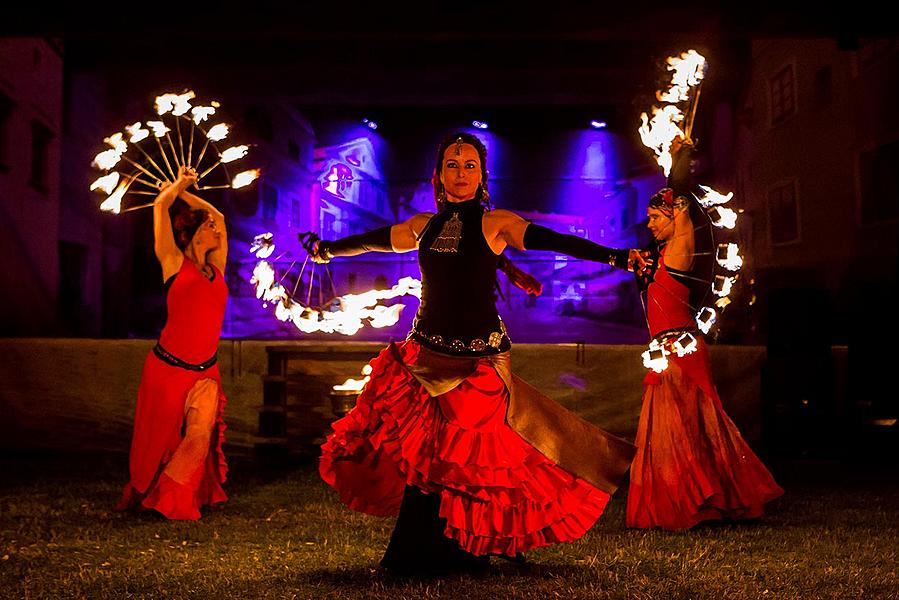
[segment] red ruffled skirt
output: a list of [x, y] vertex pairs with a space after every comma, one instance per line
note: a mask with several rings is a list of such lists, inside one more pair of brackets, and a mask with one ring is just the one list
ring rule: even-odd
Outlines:
[[610, 495], [557, 466], [518, 435], [505, 423], [509, 392], [493, 367], [485, 360], [480, 362], [475, 372], [454, 389], [437, 397], [430, 396], [404, 366], [415, 364], [420, 346], [412, 340], [397, 344], [400, 361], [386, 348], [372, 362], [371, 379], [359, 396], [355, 408], [332, 425], [334, 430], [322, 447], [320, 474], [350, 508], [376, 516], [394, 516], [398, 513], [406, 484], [440, 495], [439, 517], [446, 519], [445, 535], [458, 542], [462, 549], [475, 555], [496, 554], [511, 555], [554, 543], [572, 541], [582, 537], [602, 514]]
[[668, 530], [690, 528], [704, 520], [756, 518], [762, 516], [764, 505], [784, 493], [769, 472], [744, 440], [735, 425], [726, 414], [716, 393], [708, 394], [673, 363], [659, 376], [652, 374], [647, 377], [636, 439], [637, 453], [632, 464], [628, 497], [626, 523], [631, 528], [662, 528]]
[[[198, 520], [201, 507], [225, 502], [228, 498], [222, 487], [227, 475], [227, 464], [222, 450], [225, 426], [223, 415], [226, 402], [217, 365], [203, 372], [181, 369], [162, 362], [151, 352], [145, 363], [138, 395], [132, 444], [129, 459], [130, 479], [115, 510], [156, 510], [167, 518], [175, 520]], [[218, 385], [218, 395], [210, 441], [210, 448], [203, 461], [199, 474], [188, 483], [181, 483], [170, 478], [164, 471], [183, 438], [183, 429], [185, 425], [185, 405], [189, 394], [197, 382], [204, 379], [214, 379]]]

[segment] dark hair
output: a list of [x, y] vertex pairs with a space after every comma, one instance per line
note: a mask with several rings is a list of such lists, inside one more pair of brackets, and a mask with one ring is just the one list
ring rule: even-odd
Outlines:
[[660, 190], [650, 198], [648, 206], [650, 208], [656, 209], [661, 211], [670, 217], [673, 211], [674, 202], [673, 189], [666, 187]]
[[456, 132], [448, 135], [443, 139], [438, 148], [433, 179], [434, 195], [438, 210], [442, 209], [445, 201], [445, 191], [440, 180], [444, 155], [448, 148], [461, 140], [461, 143], [472, 145], [478, 153], [481, 165], [481, 183], [475, 197], [489, 209], [489, 197], [487, 190], [488, 173], [487, 168], [487, 150], [484, 144], [477, 136], [462, 132]]
[[176, 245], [183, 252], [186, 250], [199, 227], [209, 218], [209, 212], [204, 209], [192, 209], [184, 203], [176, 208], [173, 206], [172, 225]]

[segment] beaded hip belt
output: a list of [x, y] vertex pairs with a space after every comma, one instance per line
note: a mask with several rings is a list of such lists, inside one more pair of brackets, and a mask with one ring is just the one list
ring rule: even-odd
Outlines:
[[210, 358], [203, 362], [198, 364], [189, 363], [177, 357], [166, 350], [157, 342], [153, 349], [153, 353], [162, 361], [169, 365], [188, 370], [197, 371], [204, 371], [214, 366], [217, 362], [217, 353]]
[[477, 353], [481, 354], [498, 352], [505, 342], [510, 342], [504, 324], [500, 318], [500, 331], [492, 331], [487, 338], [475, 338], [465, 342], [459, 339], [447, 340], [441, 335], [431, 335], [419, 329], [417, 318], [413, 324], [407, 339], [414, 339], [440, 351], [453, 354], [466, 353]]

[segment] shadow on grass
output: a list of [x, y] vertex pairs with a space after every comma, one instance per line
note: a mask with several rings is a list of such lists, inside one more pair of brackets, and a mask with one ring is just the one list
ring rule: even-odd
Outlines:
[[439, 574], [394, 574], [375, 565], [370, 566], [347, 568], [319, 569], [306, 573], [305, 577], [309, 582], [330, 584], [336, 587], [367, 587], [376, 582], [388, 587], [401, 587], [421, 582], [435, 582], [439, 581], [447, 583], [467, 581], [475, 581], [488, 582], [492, 580], [526, 579], [539, 580], [579, 577], [592, 569], [584, 565], [527, 563], [523, 565], [512, 564], [497, 558], [492, 558], [489, 567], [479, 571]]

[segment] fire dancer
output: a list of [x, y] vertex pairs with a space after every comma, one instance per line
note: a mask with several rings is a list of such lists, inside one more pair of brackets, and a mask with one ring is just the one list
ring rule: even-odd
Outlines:
[[382, 517], [400, 514], [381, 565], [396, 573], [441, 573], [485, 567], [491, 554], [520, 561], [528, 549], [579, 539], [596, 521], [627, 470], [635, 450], [631, 444], [590, 425], [511, 374], [509, 355], [511, 343], [494, 303], [497, 261], [507, 246], [523, 250], [549, 250], [625, 268], [646, 265], [637, 250], [615, 250], [535, 225], [506, 210], [488, 210], [486, 148], [476, 136], [454, 133], [438, 147], [434, 184], [438, 213], [415, 215], [404, 223], [335, 241], [320, 241], [308, 248], [317, 262], [370, 251], [399, 252], [418, 250], [422, 277], [422, 301], [407, 340], [390, 346], [371, 362], [373, 371], [353, 410], [337, 422], [323, 447], [319, 472], [350, 508]]
[[[167, 320], [158, 342], [146, 359], [139, 388], [130, 458], [130, 478], [116, 509], [153, 509], [170, 519], [195, 520], [200, 518], [200, 507], [224, 502], [228, 499], [221, 486], [225, 479], [227, 467], [222, 450], [224, 423], [222, 419], [225, 403], [216, 356], [227, 296], [224, 272], [228, 248], [224, 217], [213, 205], [186, 191], [198, 178], [193, 168], [181, 167], [175, 182], [164, 182], [154, 204], [155, 253], [162, 267], [164, 286], [167, 291]], [[170, 217], [170, 210], [177, 197], [188, 205]]]
[[[689, 529], [704, 520], [756, 518], [762, 516], [764, 504], [781, 495], [783, 491], [743, 439], [736, 427], [724, 411], [712, 380], [707, 350], [702, 335], [695, 335], [696, 350], [682, 356], [670, 355], [667, 369], [660, 373], [649, 371], [644, 382], [643, 402], [636, 439], [637, 453], [631, 469], [626, 521], [629, 528]], [[648, 207], [648, 226], [660, 248], [654, 272], [646, 290], [647, 318], [651, 334], [655, 339], [666, 331], [690, 329], [695, 323], [690, 297], [691, 283], [700, 279], [690, 275], [696, 254], [693, 223], [690, 216], [688, 201], [691, 145], [677, 137], [672, 145], [673, 164], [668, 187], [653, 196]]]

